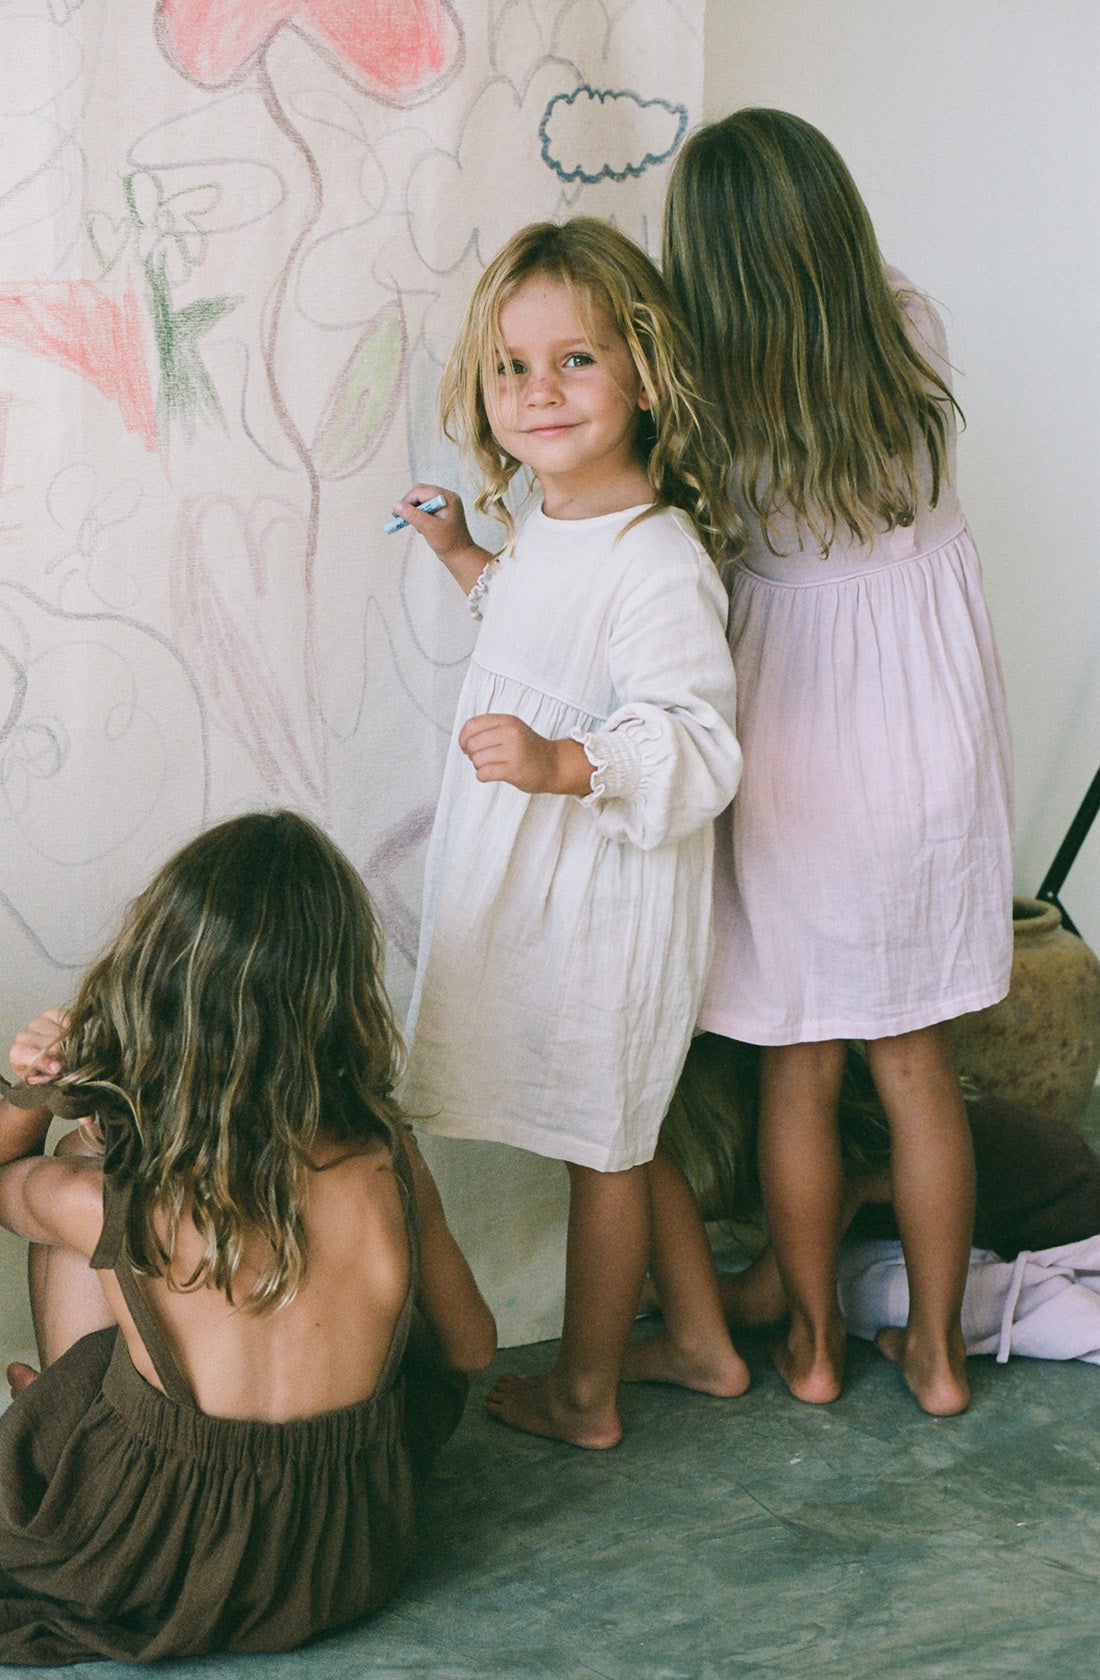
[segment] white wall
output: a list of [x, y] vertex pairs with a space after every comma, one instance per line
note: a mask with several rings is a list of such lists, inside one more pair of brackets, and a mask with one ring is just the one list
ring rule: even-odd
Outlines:
[[[1016, 750], [1018, 891], [1034, 893], [1100, 761], [1100, 103], [1100, 8], [1091, 0], [923, 0], [708, 0], [705, 113], [716, 118], [743, 104], [779, 106], [815, 122], [841, 150], [867, 200], [884, 254], [943, 307], [967, 426], [959, 447], [960, 492], [979, 547], [1003, 662]], [[1062, 890], [1066, 906], [1085, 938], [1100, 950], [1100, 820]]]

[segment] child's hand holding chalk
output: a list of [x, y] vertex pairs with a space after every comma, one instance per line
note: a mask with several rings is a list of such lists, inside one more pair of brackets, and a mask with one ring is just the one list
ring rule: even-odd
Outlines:
[[[436, 494], [427, 501], [417, 504], [421, 512], [428, 514], [436, 513], [446, 507], [446, 497], [441, 494]], [[386, 534], [392, 534], [408, 526], [408, 520], [399, 515], [395, 515], [385, 522], [383, 529]]]
[[452, 492], [443, 492], [437, 485], [417, 484], [395, 506], [394, 517], [384, 525], [388, 533], [412, 524], [468, 595], [492, 556], [475, 543], [468, 528], [462, 500]]

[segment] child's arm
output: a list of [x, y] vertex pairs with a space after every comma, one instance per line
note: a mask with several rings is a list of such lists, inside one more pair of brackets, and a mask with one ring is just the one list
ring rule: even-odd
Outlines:
[[[737, 791], [742, 758], [735, 732], [735, 678], [725, 631], [728, 602], [717, 573], [693, 538], [659, 530], [655, 520], [652, 528], [636, 527], [637, 559], [609, 630], [608, 664], [612, 687], [621, 702], [602, 725], [584, 735], [583, 746], [595, 769], [588, 808], [604, 838], [630, 842], [644, 850], [683, 840], [717, 816]], [[653, 541], [667, 538], [663, 554]]]
[[581, 744], [571, 738], [549, 739], [541, 736], [518, 718], [509, 714], [483, 714], [467, 720], [459, 735], [459, 745], [470, 759], [481, 782], [504, 781], [527, 793], [553, 793], [583, 797], [591, 792], [594, 766]]
[[[17, 1034], [9, 1053], [9, 1062], [16, 1082], [26, 1084], [44, 1083], [60, 1074], [62, 1066], [56, 1047], [67, 1025], [68, 1017], [63, 1009], [54, 1008], [45, 1011]], [[49, 1107], [28, 1109], [5, 1101], [0, 1104], [0, 1165], [43, 1154], [46, 1134], [53, 1117]]]
[[[405, 499], [394, 504], [394, 512], [399, 515], [423, 537], [465, 592], [469, 594], [492, 557], [488, 551], [475, 543], [469, 531], [461, 498], [452, 492], [433, 485], [417, 484], [410, 489]], [[443, 496], [446, 505], [435, 514], [423, 513], [418, 505], [436, 496]]]
[[468, 1372], [481, 1371], [491, 1362], [496, 1350], [496, 1323], [479, 1290], [470, 1267], [448, 1227], [437, 1186], [411, 1135], [406, 1134], [406, 1148], [413, 1176], [421, 1240], [420, 1303], [439, 1340], [444, 1358], [454, 1368]]
[[[579, 743], [571, 740], [550, 740], [537, 734], [513, 715], [487, 714], [468, 720], [458, 742], [475, 767], [479, 781], [506, 781], [527, 793], [550, 792], [583, 796], [590, 792], [593, 766]], [[472, 541], [461, 499], [453, 493], [430, 484], [416, 484], [394, 508], [426, 541], [468, 595], [494, 556]], [[434, 514], [422, 512], [420, 504], [441, 496], [446, 505]]]
[[9, 1061], [16, 1081], [29, 1084], [46, 1082], [55, 1078], [62, 1072], [62, 1062], [56, 1049], [70, 1021], [67, 1012], [58, 1006], [46, 1010], [17, 1034], [9, 1053]]
[[[26, 1109], [5, 1101], [0, 1104], [0, 1224], [33, 1243], [69, 1245], [91, 1255], [102, 1225], [102, 1185], [98, 1162], [84, 1155], [44, 1156], [45, 1139], [54, 1116], [48, 1107]], [[44, 1083], [63, 1069], [55, 1048], [69, 1020], [64, 1010], [55, 1008], [45, 1011], [17, 1035], [8, 1057], [16, 1080], [27, 1084]]]
[[639, 526], [640, 549], [632, 583], [621, 600], [609, 634], [609, 669], [620, 704], [601, 729], [577, 738], [547, 739], [508, 714], [483, 714], [467, 719], [457, 739], [482, 782], [504, 781], [527, 793], [570, 794], [586, 801], [607, 838], [627, 839], [645, 849], [684, 837], [718, 814], [735, 794], [742, 760], [734, 731], [735, 679], [725, 634], [727, 603], [719, 577], [695, 539], [680, 531], [664, 532], [656, 547]]

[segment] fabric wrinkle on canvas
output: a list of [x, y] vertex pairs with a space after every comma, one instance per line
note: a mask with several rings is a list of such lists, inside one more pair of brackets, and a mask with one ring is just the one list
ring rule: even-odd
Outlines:
[[[407, 1218], [412, 1264], [408, 1291], [374, 1395], [344, 1408], [279, 1424], [209, 1416], [198, 1409], [121, 1248], [129, 1194], [105, 1178], [103, 1234], [91, 1264], [115, 1270], [165, 1393], [139, 1375], [118, 1327], [87, 1334], [21, 1393], [0, 1421], [0, 1660], [53, 1666], [104, 1657], [126, 1662], [220, 1650], [263, 1651], [291, 1649], [317, 1633], [369, 1614], [391, 1595], [411, 1559], [415, 1502], [435, 1453], [458, 1424], [468, 1380], [443, 1366], [415, 1303], [419, 1248], [413, 1216]], [[411, 1211], [411, 1176], [402, 1150], [395, 1161]]]
[[[868, 549], [842, 530], [825, 558], [815, 544], [801, 549], [798, 527], [790, 520], [771, 553], [757, 519], [746, 513], [752, 545], [732, 577], [730, 637], [739, 684], [738, 726], [746, 767], [731, 817], [716, 825], [715, 958], [699, 1022], [700, 1028], [765, 1046], [837, 1038], [876, 1039], [926, 1027], [990, 1005], [1007, 993], [1012, 948], [1011, 759], [1001, 677], [981, 584], [978, 558], [954, 488], [954, 427], [949, 478], [935, 507], [919, 506], [914, 524], [881, 534]], [[896, 271], [887, 271], [905, 306], [914, 344], [933, 368], [949, 381], [946, 343], [938, 314]], [[925, 450], [923, 482], [930, 496], [932, 471]]]
[[[440, 1134], [497, 1141], [600, 1170], [621, 1170], [649, 1160], [690, 1039], [709, 956], [712, 821], [736, 791], [741, 759], [734, 731], [735, 686], [725, 632], [726, 596], [717, 573], [684, 514], [667, 508], [639, 520], [642, 508], [576, 521], [549, 519], [534, 498], [520, 514], [514, 543], [485, 573], [473, 604], [482, 621], [458, 707], [427, 863], [419, 959], [408, 1023], [409, 1069], [402, 1100], [415, 1123]], [[484, 713], [513, 713], [544, 737], [580, 739], [594, 767], [593, 791], [583, 797], [523, 793], [507, 783], [480, 783], [456, 740], [466, 718]]]
[[[1100, 1237], [1099, 1233], [1079, 1241], [1035, 1251], [1021, 1250], [1013, 1261], [1001, 1260], [993, 1251], [972, 1249], [962, 1306], [962, 1327], [968, 1355], [992, 1354], [1003, 1364], [1011, 1355], [1057, 1360], [1076, 1360], [1100, 1364]], [[870, 1341], [883, 1326], [903, 1327], [908, 1320], [909, 1296], [905, 1265], [899, 1241], [843, 1242], [838, 1270], [838, 1297], [850, 1333]]]

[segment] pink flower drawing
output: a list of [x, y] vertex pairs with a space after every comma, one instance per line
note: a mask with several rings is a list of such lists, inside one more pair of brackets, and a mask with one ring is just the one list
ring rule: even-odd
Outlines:
[[119, 408], [126, 427], [138, 435], [151, 452], [157, 449], [157, 426], [145, 357], [138, 307], [133, 291], [127, 289], [117, 301], [89, 281], [62, 281], [22, 287], [0, 286], [0, 339], [6, 339], [84, 377]]
[[191, 81], [210, 89], [244, 78], [281, 28], [292, 27], [369, 93], [391, 104], [406, 104], [435, 91], [458, 67], [462, 53], [462, 35], [448, 0], [158, 0], [155, 17], [158, 41], [169, 62]]

